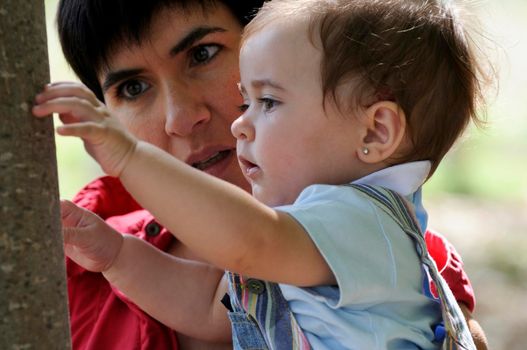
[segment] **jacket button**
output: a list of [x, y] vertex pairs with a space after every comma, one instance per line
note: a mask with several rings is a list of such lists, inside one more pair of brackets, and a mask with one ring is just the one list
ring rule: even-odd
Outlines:
[[265, 284], [261, 280], [253, 279], [252, 280], [251, 278], [246, 281], [246, 286], [249, 290], [251, 292], [255, 294], [259, 295], [265, 292]]
[[157, 236], [161, 232], [161, 228], [159, 224], [157, 222], [153, 221], [146, 225], [145, 230], [147, 236], [153, 237]]

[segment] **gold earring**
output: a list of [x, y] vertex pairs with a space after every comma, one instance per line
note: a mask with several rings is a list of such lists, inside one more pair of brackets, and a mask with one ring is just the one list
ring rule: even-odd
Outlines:
[[362, 147], [362, 152], [364, 155], [368, 155], [370, 152], [368, 148], [366, 147]]

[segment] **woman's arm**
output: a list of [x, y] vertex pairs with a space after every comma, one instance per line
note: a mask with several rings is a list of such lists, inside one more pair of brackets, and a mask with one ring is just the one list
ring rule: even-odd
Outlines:
[[465, 317], [469, 329], [477, 349], [478, 350], [488, 350], [488, 344], [487, 339], [483, 330], [478, 321], [473, 318], [472, 314], [467, 306], [462, 303], [458, 303]]
[[425, 234], [425, 239], [428, 250], [431, 256], [435, 261], [439, 271], [449, 286], [463, 313], [472, 336], [478, 350], [486, 350], [488, 345], [484, 331], [478, 322], [471, 316], [475, 306], [475, 297], [473, 288], [467, 275], [464, 270], [461, 257], [452, 244], [441, 234], [433, 230], [428, 230]]

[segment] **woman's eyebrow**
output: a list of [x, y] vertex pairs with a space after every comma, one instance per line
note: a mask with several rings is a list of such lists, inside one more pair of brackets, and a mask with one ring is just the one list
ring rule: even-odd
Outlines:
[[211, 33], [218, 32], [226, 32], [226, 29], [220, 27], [201, 26], [194, 28], [177, 43], [170, 51], [170, 56], [174, 56], [187, 49], [193, 46], [195, 42], [200, 40], [207, 35]]
[[[169, 55], [172, 57], [193, 46], [195, 42], [199, 41], [210, 33], [221, 32], [226, 32], [226, 29], [219, 27], [199, 26], [194, 28], [188, 33], [170, 50]], [[102, 86], [103, 92], [106, 92], [113, 85], [118, 82], [140, 74], [144, 70], [140, 69], [126, 69], [113, 72], [108, 72], [105, 77]]]
[[109, 72], [105, 75], [104, 80], [102, 86], [103, 93], [105, 93], [110, 87], [116, 83], [138, 75], [144, 71], [141, 69], [126, 69], [117, 71], [111, 72]]

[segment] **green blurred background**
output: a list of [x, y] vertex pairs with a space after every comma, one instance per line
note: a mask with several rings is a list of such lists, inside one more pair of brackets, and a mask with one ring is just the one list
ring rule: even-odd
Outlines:
[[[481, 25], [479, 36], [488, 37], [491, 44], [485, 46], [490, 60], [498, 72], [499, 78], [496, 91], [490, 93], [486, 110], [488, 125], [484, 130], [471, 128], [463, 139], [447, 156], [433, 177], [425, 186], [425, 203], [430, 213], [430, 226], [445, 234], [454, 244], [463, 257], [466, 269], [475, 288], [478, 301], [475, 315], [485, 329], [491, 349], [527, 349], [527, 304], [524, 299], [527, 295], [527, 158], [527, 109], [522, 107], [527, 100], [527, 0], [487, 1], [470, 1]], [[61, 198], [70, 198], [87, 182], [101, 174], [99, 167], [86, 155], [79, 139], [57, 138], [57, 149]], [[46, 10], [48, 22], [48, 39], [52, 81], [76, 79], [64, 60], [58, 42], [54, 23], [56, 0], [46, 0]]]

